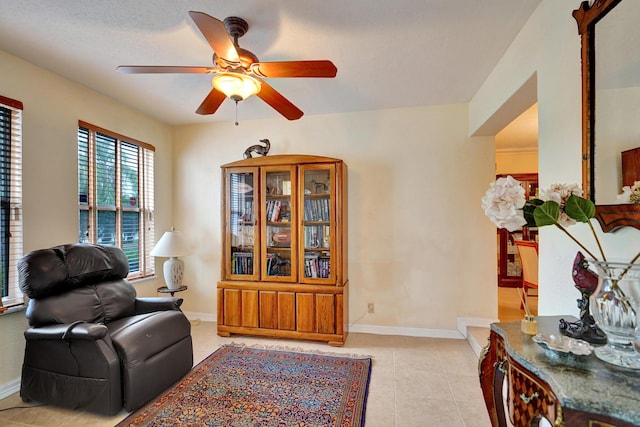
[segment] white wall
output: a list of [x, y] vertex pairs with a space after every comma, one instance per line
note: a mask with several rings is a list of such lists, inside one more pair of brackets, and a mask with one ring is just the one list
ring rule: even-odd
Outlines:
[[[500, 109], [535, 74], [537, 79], [537, 98], [539, 110], [539, 177], [541, 190], [556, 182], [571, 183], [581, 183], [581, 109], [580, 42], [576, 23], [571, 14], [580, 2], [559, 2], [555, 0], [544, 0], [534, 13], [494, 70], [470, 103], [470, 133], [486, 135], [500, 129], [499, 124], [504, 122], [504, 111]], [[556, 229], [545, 227], [540, 230], [540, 286], [539, 313], [544, 315], [559, 314], [579, 314], [576, 304], [579, 293], [574, 289], [570, 274], [573, 259], [578, 249], [568, 238]], [[640, 250], [639, 231], [626, 229], [614, 234], [610, 233], [601, 237], [610, 259], [619, 257], [629, 260]], [[570, 231], [595, 250], [594, 241], [585, 224], [573, 226]], [[513, 119], [523, 111], [514, 111]]]
[[496, 151], [496, 174], [538, 173], [538, 155], [537, 151], [531, 150], [503, 150], [499, 151]]
[[[456, 330], [456, 318], [461, 315], [491, 319], [497, 317], [495, 265], [495, 250], [484, 251], [485, 244], [495, 244], [495, 229], [482, 216], [479, 199], [494, 175], [494, 159], [492, 138], [479, 138], [475, 141], [468, 137], [466, 104], [305, 117], [295, 122], [288, 122], [275, 113], [273, 120], [243, 121], [237, 128], [231, 123], [178, 127], [175, 133], [175, 224], [187, 235], [196, 253], [185, 259], [186, 269], [185, 280], [190, 286], [185, 299], [185, 310], [211, 315], [216, 311], [215, 285], [220, 276], [220, 165], [241, 159], [245, 148], [266, 137], [272, 142], [270, 155], [289, 153], [313, 154], [342, 158], [349, 166], [349, 265], [350, 293], [349, 318], [359, 324], [409, 328]], [[376, 314], [365, 314], [368, 301], [376, 304]]]
[[[23, 102], [23, 173], [24, 247], [25, 251], [78, 241], [77, 168], [77, 130], [79, 119], [133, 138], [150, 143], [156, 147], [155, 165], [156, 169], [156, 235], [170, 226], [172, 211], [171, 183], [172, 179], [171, 148], [171, 132], [169, 127], [115, 102], [107, 97], [21, 60], [0, 50], [0, 94]], [[2, 385], [19, 378], [24, 348], [22, 333], [25, 329], [24, 312], [0, 316], [0, 340], [3, 344], [0, 353], [0, 392]], [[155, 287], [162, 286], [161, 278], [136, 286], [140, 295], [155, 294]]]
[[595, 193], [597, 202], [604, 204], [617, 204], [616, 196], [621, 193], [622, 183], [621, 152], [627, 150], [640, 147], [640, 124], [637, 119], [640, 108], [640, 87], [627, 87], [620, 89], [598, 90], [596, 108], [596, 129], [595, 170], [597, 174]]

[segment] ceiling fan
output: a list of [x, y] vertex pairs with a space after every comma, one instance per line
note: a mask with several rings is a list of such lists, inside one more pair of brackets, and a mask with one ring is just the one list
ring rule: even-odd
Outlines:
[[228, 17], [223, 22], [203, 12], [189, 11], [190, 16], [213, 50], [213, 66], [118, 66], [117, 70], [124, 73], [136, 74], [155, 73], [172, 73], [213, 74], [212, 89], [195, 112], [206, 116], [215, 112], [227, 96], [237, 103], [252, 95], [256, 95], [289, 120], [296, 120], [303, 116], [303, 112], [263, 80], [263, 78], [306, 77], [334, 78], [338, 70], [330, 60], [316, 60], [269, 62], [259, 62], [257, 56], [245, 49], [239, 47], [238, 38], [243, 36], [249, 28], [247, 22], [239, 17]]

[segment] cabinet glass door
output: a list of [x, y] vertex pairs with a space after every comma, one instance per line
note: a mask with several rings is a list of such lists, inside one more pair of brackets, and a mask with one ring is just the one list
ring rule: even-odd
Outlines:
[[291, 196], [296, 194], [295, 171], [293, 167], [280, 167], [262, 167], [263, 196], [261, 203], [263, 209], [262, 214], [262, 220], [264, 235], [262, 241], [262, 280], [269, 281], [276, 281], [295, 282], [297, 278], [295, 266], [297, 254], [296, 225], [296, 208]]
[[300, 274], [306, 283], [329, 282], [334, 279], [335, 264], [332, 255], [333, 238], [335, 230], [335, 210], [333, 193], [335, 194], [334, 184], [332, 180], [335, 175], [334, 165], [307, 165], [301, 167], [301, 178], [303, 198], [303, 217], [300, 241], [304, 249], [303, 253], [304, 259], [300, 263]]
[[228, 198], [226, 209], [226, 222], [228, 226], [226, 231], [227, 253], [230, 255], [225, 258], [229, 264], [225, 266], [228, 278], [254, 280], [258, 277], [257, 265], [256, 248], [258, 226], [256, 222], [257, 208], [256, 198], [257, 170], [248, 171], [244, 169], [240, 171], [228, 171], [226, 180]]

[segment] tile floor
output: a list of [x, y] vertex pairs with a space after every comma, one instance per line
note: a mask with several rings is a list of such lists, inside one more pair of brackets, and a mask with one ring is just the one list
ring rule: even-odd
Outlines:
[[[191, 329], [194, 342], [194, 358], [197, 363], [221, 345], [233, 342], [247, 344], [277, 345], [303, 349], [369, 355], [373, 358], [372, 374], [369, 391], [366, 416], [366, 427], [488, 427], [490, 424], [479, 385], [477, 370], [477, 357], [467, 340], [455, 340], [362, 334], [352, 333], [343, 348], [332, 347], [322, 343], [262, 339], [238, 336], [223, 339], [216, 334], [215, 323], [202, 322]], [[86, 413], [64, 410], [47, 406], [0, 410], [0, 425], [8, 427], [29, 426], [83, 426], [113, 426], [127, 415], [124, 411], [116, 416], [107, 418]], [[0, 408], [24, 405], [18, 395], [13, 395], [0, 401]], [[484, 346], [488, 332], [480, 330], [478, 338]]]
[[[221, 345], [234, 342], [249, 345], [273, 345], [312, 350], [369, 355], [373, 357], [373, 366], [367, 406], [366, 427], [484, 427], [490, 425], [478, 383], [476, 350], [486, 345], [489, 332], [488, 328], [469, 328], [469, 341], [440, 339], [374, 335], [351, 333], [344, 347], [336, 348], [320, 343], [266, 339], [236, 336], [229, 338], [218, 337], [215, 331], [215, 323], [203, 322], [191, 328], [194, 342], [194, 361], [198, 363]], [[21, 402], [19, 395], [15, 394], [0, 401], [0, 426], [12, 427], [23, 426], [61, 427], [82, 426], [106, 427], [115, 425], [128, 414], [124, 411], [113, 417], [101, 417], [87, 413], [65, 410], [47, 406], [30, 407]], [[499, 320], [504, 321], [522, 319], [523, 312], [519, 307], [519, 299], [516, 288], [499, 288]], [[530, 298], [530, 304], [533, 312], [537, 315], [537, 298]], [[25, 406], [20, 408], [1, 410], [17, 406]]]

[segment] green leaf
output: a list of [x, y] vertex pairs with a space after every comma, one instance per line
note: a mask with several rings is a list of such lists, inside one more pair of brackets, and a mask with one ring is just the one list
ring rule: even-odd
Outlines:
[[565, 207], [565, 211], [567, 215], [577, 221], [585, 223], [595, 216], [595, 206], [593, 202], [587, 199], [580, 197], [576, 196], [572, 194], [567, 200]]
[[534, 198], [526, 201], [526, 202], [523, 208], [523, 213], [524, 217], [527, 222], [527, 227], [536, 227], [537, 225], [533, 213], [537, 207], [544, 203], [541, 199]]
[[525, 219], [527, 222], [526, 226], [529, 227], [535, 227], [536, 225], [535, 219], [533, 214], [536, 208], [536, 206], [532, 204], [527, 203], [523, 208], [523, 215]]
[[553, 201], [545, 201], [542, 205], [538, 206], [533, 212], [533, 216], [535, 220], [536, 225], [539, 227], [547, 225], [553, 225], [557, 223], [560, 211], [560, 205]]

